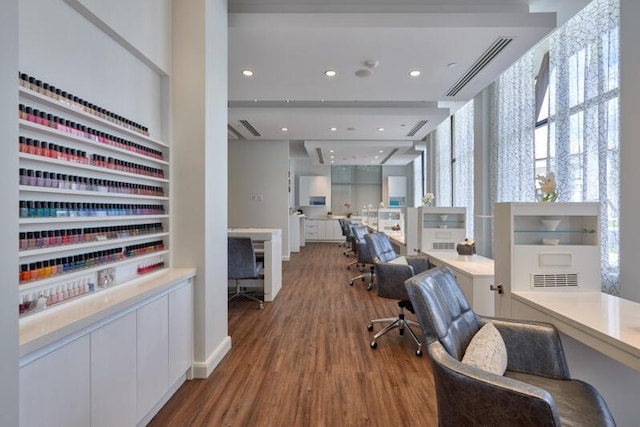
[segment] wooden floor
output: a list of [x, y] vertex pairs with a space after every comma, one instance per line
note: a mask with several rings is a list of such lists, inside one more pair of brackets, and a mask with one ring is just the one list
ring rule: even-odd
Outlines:
[[[303, 426], [320, 427], [365, 426], [437, 426], [435, 393], [428, 356], [416, 357], [416, 348], [408, 333], [401, 337], [396, 330], [381, 338], [375, 351], [369, 344], [374, 333], [367, 330], [368, 319], [394, 316], [399, 312], [395, 301], [377, 297], [375, 290], [367, 291], [362, 281], [351, 287], [347, 282], [358, 270], [346, 270], [346, 264], [354, 258], [345, 258], [337, 244], [311, 243], [292, 255], [291, 260], [283, 264], [283, 286], [274, 302], [265, 304], [265, 310], [258, 310], [255, 302], [237, 298], [229, 304], [229, 331], [232, 341], [232, 348], [208, 379], [187, 381], [153, 419], [149, 426]], [[420, 328], [415, 329], [421, 338]]]

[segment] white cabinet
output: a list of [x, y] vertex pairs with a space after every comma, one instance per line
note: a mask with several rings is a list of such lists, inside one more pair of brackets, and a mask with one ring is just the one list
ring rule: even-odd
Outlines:
[[68, 427], [86, 427], [91, 425], [91, 419], [90, 410], [91, 406], [90, 367], [90, 341], [89, 336], [85, 335], [20, 368], [19, 410], [21, 427], [61, 426]]
[[536, 202], [532, 203], [498, 203], [494, 204], [495, 220], [495, 274], [496, 284], [501, 285], [504, 293], [496, 295], [496, 316], [511, 317], [511, 291], [541, 291], [600, 292], [600, 263], [599, 204], [587, 202], [577, 203], [551, 203]]
[[132, 312], [96, 330], [91, 333], [91, 427], [132, 426], [137, 423], [136, 354], [136, 313]]
[[406, 176], [387, 176], [387, 191], [388, 195], [387, 200], [387, 207], [407, 207], [407, 181]]
[[464, 240], [466, 236], [466, 208], [462, 207], [421, 207], [420, 212], [421, 240], [422, 252], [443, 251], [455, 251], [457, 244]]
[[186, 284], [180, 288], [173, 292], [169, 296], [169, 353], [168, 357], [169, 369], [169, 385], [175, 384], [191, 367], [192, 357], [192, 339], [193, 333], [192, 326], [193, 322], [192, 317], [193, 312], [192, 293], [191, 287]]
[[340, 225], [337, 219], [311, 219], [307, 218], [305, 221], [305, 240], [312, 241], [336, 241], [344, 239]]
[[137, 310], [137, 395], [138, 403], [137, 408], [138, 420], [145, 416], [163, 396], [169, 388], [168, 375], [168, 348], [169, 344], [168, 337], [168, 297], [164, 296]]
[[299, 206], [331, 206], [331, 190], [328, 176], [299, 176]]

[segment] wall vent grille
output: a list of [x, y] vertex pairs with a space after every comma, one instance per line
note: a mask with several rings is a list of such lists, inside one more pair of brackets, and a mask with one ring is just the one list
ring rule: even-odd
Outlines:
[[261, 135], [254, 127], [249, 121], [245, 120], [239, 120], [240, 123], [253, 135], [257, 137], [261, 136]]
[[411, 129], [407, 135], [408, 137], [412, 137], [416, 135], [421, 129], [424, 125], [428, 123], [428, 120], [421, 120]]
[[452, 97], [456, 95], [478, 74], [501, 52], [514, 40], [514, 37], [500, 37], [481, 55], [467, 71], [450, 89], [446, 94], [446, 96]]
[[318, 160], [319, 164], [325, 164], [321, 148], [316, 148], [316, 153], [318, 157]]
[[453, 242], [433, 242], [432, 245], [432, 249], [435, 250], [454, 250], [456, 244]]
[[531, 278], [533, 288], [556, 288], [579, 287], [579, 279], [577, 273], [567, 273], [563, 274], [532, 274]]

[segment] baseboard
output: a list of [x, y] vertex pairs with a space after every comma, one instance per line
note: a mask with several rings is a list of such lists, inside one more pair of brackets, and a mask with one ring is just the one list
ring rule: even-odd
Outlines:
[[186, 380], [187, 375], [183, 374], [178, 380], [175, 384], [171, 386], [167, 392], [157, 404], [153, 407], [149, 413], [138, 422], [137, 426], [139, 427], [147, 425], [173, 395], [182, 385]]
[[192, 370], [193, 374], [193, 378], [208, 378], [209, 376], [221, 361], [231, 348], [231, 337], [227, 336], [213, 352], [209, 356], [206, 361], [202, 362], [194, 361]]

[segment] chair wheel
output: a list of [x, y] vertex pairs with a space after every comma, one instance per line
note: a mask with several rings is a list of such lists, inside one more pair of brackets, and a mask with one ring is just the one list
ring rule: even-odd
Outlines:
[[264, 309], [264, 303], [260, 303], [259, 305], [259, 309], [262, 310]]
[[370, 282], [366, 289], [368, 290], [368, 291], [372, 289], [372, 285]]
[[348, 264], [347, 266], [347, 270], [350, 270], [350, 266]]
[[350, 286], [353, 286], [354, 284], [353, 280], [352, 282], [351, 280], [349, 283]]
[[422, 357], [423, 354], [421, 349], [417, 349], [416, 352], [416, 356], [421, 357]]
[[368, 326], [367, 324], [367, 330], [369, 331], [373, 331], [373, 324], [369, 324]]
[[370, 344], [370, 346], [372, 349], [376, 349], [377, 347], [377, 343], [376, 341], [372, 341]]
[[401, 336], [404, 335], [404, 329], [400, 329], [399, 332], [399, 333]]
[[365, 279], [363, 276], [361, 279], [364, 283]]

